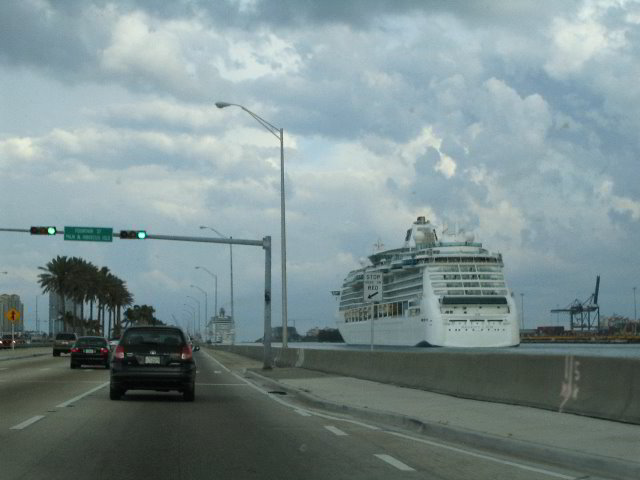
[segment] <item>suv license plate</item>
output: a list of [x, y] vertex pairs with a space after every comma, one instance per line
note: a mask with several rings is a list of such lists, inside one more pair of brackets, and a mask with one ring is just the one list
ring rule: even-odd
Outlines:
[[158, 356], [146, 356], [145, 359], [145, 364], [160, 364], [160, 357]]
[[85, 349], [84, 352], [90, 354], [90, 353], [94, 353], [94, 349]]

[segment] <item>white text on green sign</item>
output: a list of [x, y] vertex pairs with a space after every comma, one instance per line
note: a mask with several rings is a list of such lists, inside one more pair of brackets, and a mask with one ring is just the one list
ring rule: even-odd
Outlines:
[[73, 227], [65, 226], [64, 231], [64, 240], [79, 241], [86, 241], [109, 242], [113, 241], [113, 228], [93, 227]]

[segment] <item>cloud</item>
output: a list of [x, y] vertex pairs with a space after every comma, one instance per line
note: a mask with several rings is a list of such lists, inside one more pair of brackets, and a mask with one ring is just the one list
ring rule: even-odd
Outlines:
[[[290, 276], [290, 315], [330, 322], [336, 306], [324, 293], [337, 287], [347, 270], [357, 267], [379, 238], [388, 247], [400, 247], [407, 227], [420, 214], [439, 224], [456, 222], [475, 231], [488, 248], [504, 252], [510, 281], [540, 311], [576, 294], [566, 286], [598, 267], [614, 286], [634, 281], [635, 271], [623, 253], [640, 233], [640, 202], [635, 173], [639, 151], [640, 63], [640, 11], [633, 2], [385, 2], [197, 1], [57, 2], [32, 0], [0, 3], [0, 109], [0, 155], [3, 219], [10, 225], [47, 224], [112, 225], [116, 228], [141, 225], [153, 232], [203, 234], [196, 226], [207, 223], [234, 237], [273, 237], [274, 280], [279, 276], [280, 186], [280, 142], [240, 108], [216, 109], [214, 101], [239, 103], [284, 131], [286, 204]], [[228, 269], [228, 250], [148, 242], [94, 246], [2, 238], [0, 246], [11, 267], [41, 265], [55, 254], [80, 252], [123, 273], [147, 303], [157, 302], [164, 318], [179, 307], [194, 264], [205, 261], [214, 270]], [[239, 248], [237, 262], [247, 304], [237, 306], [244, 319], [260, 317], [264, 257]], [[33, 287], [22, 277], [17, 287], [31, 299]], [[154, 299], [154, 282], [162, 285], [161, 299]]]
[[612, 4], [599, 4], [595, 2], [587, 2], [582, 8], [578, 15], [570, 20], [563, 18], [556, 18], [552, 23], [550, 35], [554, 46], [551, 56], [545, 67], [546, 71], [552, 76], [563, 78], [580, 71], [586, 63], [598, 56], [608, 55], [626, 46], [625, 29], [617, 28], [609, 28], [600, 21]]

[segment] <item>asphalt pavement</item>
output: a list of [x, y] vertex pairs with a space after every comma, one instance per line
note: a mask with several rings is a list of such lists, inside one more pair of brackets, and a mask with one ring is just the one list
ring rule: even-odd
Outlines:
[[498, 479], [518, 480], [587, 478], [580, 470], [553, 467], [496, 453], [489, 453], [388, 427], [383, 423], [311, 406], [308, 398], [273, 386], [270, 379], [251, 379], [251, 361], [240, 357], [204, 350], [195, 354], [198, 367], [195, 403], [184, 402], [178, 393], [130, 391], [119, 402], [108, 399], [108, 370], [92, 367], [70, 370], [68, 356], [54, 357], [49, 355], [0, 361], [0, 476], [3, 480], [28, 479], [199, 479]]

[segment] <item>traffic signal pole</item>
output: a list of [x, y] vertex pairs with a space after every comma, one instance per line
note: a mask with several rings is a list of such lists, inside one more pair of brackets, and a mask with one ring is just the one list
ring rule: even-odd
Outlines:
[[[271, 236], [266, 236], [259, 240], [239, 239], [235, 238], [201, 237], [149, 234], [145, 232], [145, 238], [138, 238], [139, 241], [154, 240], [179, 241], [201, 243], [211, 243], [235, 245], [255, 246], [262, 247], [265, 252], [265, 275], [264, 298], [264, 329], [263, 342], [264, 346], [263, 363], [263, 369], [267, 370], [272, 368], [271, 350]], [[31, 233], [31, 229], [3, 228], [0, 227], [0, 232]], [[56, 234], [63, 235], [64, 231], [57, 229]], [[119, 233], [113, 232], [113, 237], [120, 237]]]

